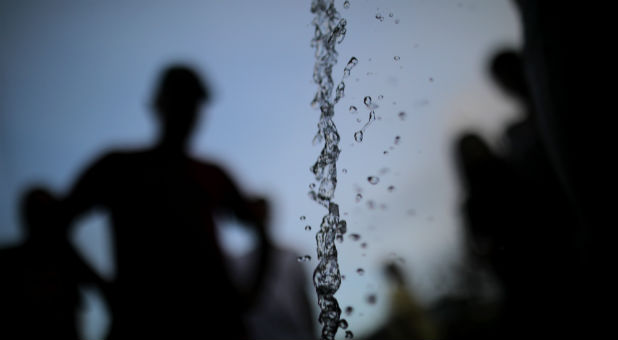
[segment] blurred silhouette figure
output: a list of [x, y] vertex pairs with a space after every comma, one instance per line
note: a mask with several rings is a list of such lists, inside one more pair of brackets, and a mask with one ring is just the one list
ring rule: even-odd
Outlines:
[[564, 311], [561, 320], [562, 329], [571, 336], [590, 338], [604, 335], [604, 325], [612, 325], [607, 318], [605, 301], [613, 289], [607, 279], [612, 247], [606, 244], [607, 240], [613, 239], [610, 226], [615, 219], [613, 215], [612, 200], [606, 198], [614, 195], [616, 177], [610, 158], [614, 150], [612, 139], [615, 125], [609, 122], [614, 104], [614, 87], [605, 85], [614, 80], [613, 72], [615, 61], [605, 48], [613, 38], [613, 13], [609, 3], [595, 6], [576, 3], [554, 3], [525, 0], [517, 0], [522, 22], [524, 43], [523, 52], [526, 78], [537, 114], [536, 123], [561, 186], [569, 198], [570, 208], [576, 217], [573, 229], [565, 228], [561, 233], [572, 234], [577, 248], [567, 272], [562, 275], [562, 284], [568, 286], [569, 312]]
[[477, 135], [467, 133], [457, 141], [457, 157], [466, 193], [463, 211], [466, 221], [467, 241], [474, 258], [487, 264], [500, 282], [503, 293], [503, 308], [497, 323], [497, 330], [501, 338], [517, 338], [532, 333], [547, 336], [559, 334], [561, 324], [570, 318], [566, 313], [570, 303], [565, 297], [574, 292], [575, 286], [570, 279], [569, 271], [576, 263], [576, 245], [573, 232], [576, 218], [551, 163], [534, 120], [536, 115], [525, 78], [522, 60], [517, 51], [505, 50], [496, 54], [490, 64], [491, 74], [505, 92], [521, 102], [524, 109], [523, 119], [509, 126], [505, 133], [506, 149], [502, 155], [495, 152]]
[[106, 285], [100, 277], [85, 264], [69, 243], [67, 231], [59, 218], [59, 201], [43, 188], [35, 188], [26, 192], [21, 202], [22, 222], [26, 232], [26, 240], [22, 245], [0, 250], [0, 266], [1, 270], [0, 291], [0, 319], [2, 323], [0, 331], [4, 339], [78, 339], [79, 331], [78, 314], [81, 302], [79, 288], [83, 285], [95, 285], [107, 294]]
[[408, 289], [401, 267], [396, 262], [389, 262], [384, 267], [384, 273], [391, 285], [390, 301], [391, 305], [390, 310], [390, 314], [384, 326], [368, 337], [368, 339], [436, 339], [438, 336], [438, 331], [429, 315], [418, 302], [414, 295]]
[[[517, 212], [532, 232], [521, 236], [521, 240], [511, 246], [526, 245], [526, 255], [510, 250], [510, 254], [513, 258], [513, 264], [517, 261], [525, 266], [529, 276], [536, 278], [533, 285], [521, 280], [516, 282], [514, 277], [503, 280], [506, 285], [510, 285], [507, 291], [507, 311], [512, 313], [515, 309], [519, 315], [527, 314], [533, 328], [548, 335], [557, 335], [565, 322], [575, 313], [565, 314], [565, 310], [573, 306], [563, 297], [572, 295], [578, 285], [573, 285], [573, 269], [577, 264], [577, 242], [574, 231], [577, 227], [577, 215], [568, 200], [567, 192], [560, 184], [559, 177], [553, 166], [542, 140], [542, 135], [536, 123], [537, 115], [525, 75], [523, 59], [517, 51], [507, 50], [499, 53], [493, 58], [491, 70], [498, 84], [509, 94], [520, 101], [525, 111], [523, 119], [509, 126], [505, 133], [506, 143], [505, 159], [517, 177], [520, 192], [523, 196], [519, 199]], [[542, 308], [531, 309], [532, 304]], [[508, 317], [514, 319], [514, 315]]]
[[112, 322], [110, 337], [123, 339], [138, 338], [186, 339], [211, 338], [244, 338], [248, 335], [241, 319], [243, 311], [250, 306], [261, 283], [267, 257], [267, 247], [259, 256], [256, 285], [242, 295], [232, 284], [216, 236], [213, 218], [214, 214], [229, 214], [242, 220], [256, 229], [261, 243], [266, 240], [263, 228], [263, 213], [255, 203], [242, 194], [228, 175], [217, 165], [190, 158], [186, 150], [202, 104], [208, 102], [209, 93], [194, 71], [184, 66], [171, 66], [163, 72], [155, 97], [154, 108], [160, 127], [159, 140], [153, 148], [147, 150], [110, 152], [88, 167], [63, 201], [63, 209], [66, 223], [94, 207], [102, 207], [110, 212], [115, 246], [116, 276], [111, 302]]
[[[302, 265], [298, 263], [299, 254], [291, 250], [277, 246], [269, 241], [261, 245], [269, 247], [270, 260], [265, 276], [265, 281], [253, 307], [246, 312], [245, 319], [247, 323], [250, 337], [254, 339], [315, 339], [315, 321], [308, 294], [308, 285], [310, 281]], [[255, 278], [256, 272], [255, 260], [263, 249], [259, 247], [246, 254], [231, 259], [231, 267], [235, 269], [235, 280], [240, 284], [241, 288], [246, 288]], [[257, 203], [262, 206], [261, 210], [265, 212], [266, 220], [265, 227], [269, 226], [270, 209], [267, 200], [261, 200]]]
[[[513, 171], [501, 157], [493, 152], [488, 144], [479, 135], [467, 133], [459, 137], [456, 143], [456, 157], [462, 179], [465, 195], [462, 210], [465, 230], [464, 234], [470, 262], [487, 267], [498, 279], [507, 301], [514, 296], [510, 291], [510, 287], [516, 287], [523, 281], [527, 280], [529, 274], [519, 258], [511, 256], [511, 250], [524, 249], [525, 236], [529, 232], [527, 221], [518, 213], [521, 196], [520, 190], [521, 186]], [[478, 302], [462, 299], [445, 299], [439, 303], [440, 314], [450, 314], [445, 318], [443, 334], [446, 339], [453, 339], [470, 337], [488, 339], [505, 337], [501, 324], [506, 320], [504, 308], [496, 308], [497, 315], [489, 322], [479, 323], [475, 321], [486, 312]], [[527, 256], [523, 250], [520, 255]]]

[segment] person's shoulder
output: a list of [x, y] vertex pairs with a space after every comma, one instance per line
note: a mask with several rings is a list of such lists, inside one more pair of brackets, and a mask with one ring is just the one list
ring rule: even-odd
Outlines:
[[144, 149], [128, 149], [126, 150], [111, 150], [104, 153], [97, 158], [94, 162], [94, 166], [111, 166], [116, 164], [130, 162], [148, 158], [152, 153], [152, 151]]
[[196, 159], [191, 159], [191, 163], [195, 169], [201, 173], [206, 173], [211, 174], [214, 176], [225, 176], [226, 172], [221, 165], [215, 163], [207, 160]]

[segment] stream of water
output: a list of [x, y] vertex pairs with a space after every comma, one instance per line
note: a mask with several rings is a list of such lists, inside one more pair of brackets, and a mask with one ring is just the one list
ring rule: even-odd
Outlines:
[[[353, 56], [346, 66], [341, 80], [335, 89], [332, 72], [337, 60], [336, 45], [342, 42], [346, 33], [346, 20], [341, 18], [334, 5], [334, 0], [312, 0], [311, 11], [314, 15], [313, 24], [316, 32], [310, 44], [315, 49], [315, 60], [313, 79], [318, 87], [311, 105], [320, 110], [320, 118], [318, 124], [318, 130], [313, 143], [323, 143], [323, 147], [311, 170], [318, 185], [312, 182], [309, 194], [311, 198], [328, 209], [328, 213], [323, 217], [320, 227], [316, 235], [318, 263], [313, 275], [313, 281], [318, 297], [318, 304], [320, 309], [319, 320], [322, 326], [321, 339], [334, 339], [338, 328], [347, 328], [346, 320], [340, 319], [341, 311], [337, 300], [334, 296], [341, 283], [335, 240], [342, 240], [347, 228], [345, 220], [340, 219], [338, 206], [333, 200], [337, 182], [337, 169], [336, 165], [340, 152], [339, 144], [340, 138], [333, 120], [335, 113], [335, 105], [345, 94], [345, 79], [350, 76], [351, 69], [359, 62]], [[351, 337], [351, 332], [347, 332], [345, 337]]]

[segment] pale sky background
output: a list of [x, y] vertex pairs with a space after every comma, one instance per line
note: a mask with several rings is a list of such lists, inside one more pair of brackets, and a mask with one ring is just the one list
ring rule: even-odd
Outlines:
[[[309, 106], [316, 88], [312, 81], [314, 55], [309, 43], [313, 34], [309, 0], [219, 1], [0, 1], [0, 232], [0, 245], [7, 246], [22, 241], [16, 205], [21, 191], [37, 182], [64, 193], [84, 167], [108, 148], [147, 145], [153, 141], [157, 127], [148, 106], [157, 73], [170, 62], [186, 61], [198, 66], [216, 94], [197, 130], [192, 151], [196, 156], [221, 162], [246, 192], [267, 195], [273, 204], [272, 238], [280, 245], [313, 257], [312, 262], [300, 263], [310, 276], [316, 264], [315, 232], [325, 210], [307, 197], [310, 169], [321, 149], [311, 143], [320, 113]], [[338, 186], [335, 197], [348, 224], [348, 232], [361, 234], [359, 242], [348, 239], [338, 245], [341, 270], [346, 277], [337, 295], [342, 307], [353, 305], [356, 311], [348, 320], [352, 331], [359, 336], [373, 329], [387, 316], [388, 288], [380, 269], [385, 260], [402, 257], [410, 285], [425, 305], [445, 294], [454, 280], [451, 268], [460, 259], [459, 181], [453, 162], [451, 147], [456, 134], [471, 127], [497, 144], [504, 124], [516, 118], [517, 107], [499, 92], [486, 74], [486, 64], [492, 52], [503, 46], [521, 46], [521, 34], [515, 7], [507, 0], [417, 1], [353, 1], [347, 10], [339, 0], [335, 4], [348, 23], [346, 39], [338, 46], [339, 60], [333, 76], [339, 80], [346, 62], [354, 55], [359, 61], [346, 83], [346, 97], [337, 105], [335, 121], [342, 136]], [[84, 220], [74, 236], [76, 243], [95, 267], [108, 277], [112, 275], [105, 214], [100, 212]], [[88, 292], [87, 335], [95, 338], [103, 333], [107, 320], [96, 296]], [[368, 113], [361, 101], [368, 95], [379, 105], [376, 122], [367, 129], [363, 143], [356, 143], [352, 135], [366, 122]], [[223, 241], [239, 255], [248, 241], [243, 235], [229, 231]], [[369, 306], [364, 297], [376, 292], [378, 303]], [[371, 186], [366, 179], [372, 175], [379, 176], [379, 183]], [[360, 189], [364, 198], [358, 204], [354, 198]], [[355, 115], [348, 112], [350, 104], [359, 108]], [[356, 268], [364, 268], [365, 276], [356, 275]], [[368, 208], [368, 200], [375, 201], [375, 209]], [[303, 230], [306, 223], [314, 227], [310, 232]], [[403, 110], [405, 121], [397, 116]]]

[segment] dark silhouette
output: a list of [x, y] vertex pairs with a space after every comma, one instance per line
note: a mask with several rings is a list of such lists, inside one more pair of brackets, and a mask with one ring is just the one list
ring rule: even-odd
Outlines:
[[262, 225], [264, 212], [251, 200], [241, 193], [228, 175], [217, 165], [196, 160], [187, 155], [186, 149], [202, 104], [208, 102], [209, 92], [191, 69], [183, 66], [174, 66], [165, 70], [156, 93], [154, 110], [161, 128], [158, 143], [149, 150], [110, 152], [88, 167], [63, 201], [63, 210], [66, 223], [90, 209], [98, 206], [108, 210], [111, 216], [115, 249], [116, 273], [110, 304], [113, 318], [110, 337], [123, 339], [138, 338], [186, 339], [209, 338], [245, 338], [247, 334], [240, 316], [251, 304], [257, 290], [261, 284], [268, 251], [261, 252], [256, 283], [245, 295], [232, 286], [216, 237], [213, 218], [215, 214], [228, 214], [244, 221], [257, 229], [261, 242], [266, 240]]
[[[464, 237], [468, 248], [467, 261], [481, 268], [485, 266], [497, 276], [508, 300], [515, 295], [507, 291], [512, 287], [516, 287], [530, 277], [520, 258], [511, 256], [510, 250], [522, 249], [529, 226], [523, 215], [517, 211], [526, 209], [518, 206], [522, 197], [521, 184], [514, 172], [502, 158], [491, 150], [490, 146], [477, 134], [467, 133], [457, 139], [455, 152], [465, 194], [462, 210], [465, 228]], [[444, 328], [441, 332], [445, 339], [472, 338], [490, 339], [507, 337], [500, 324], [506, 320], [505, 308], [494, 308], [495, 316], [488, 319], [483, 316], [488, 310], [477, 301], [463, 298], [452, 298], [440, 301], [436, 307], [437, 314], [446, 315], [441, 317]], [[528, 256], [525, 252], [521, 251], [522, 256]], [[471, 286], [463, 289], [474, 290]]]
[[105, 295], [108, 291], [107, 286], [99, 276], [86, 265], [69, 243], [66, 229], [59, 219], [59, 201], [48, 192], [38, 187], [28, 191], [24, 196], [21, 203], [22, 218], [26, 233], [26, 241], [18, 246], [0, 250], [0, 266], [2, 270], [0, 284], [0, 318], [2, 322], [1, 331], [4, 339], [78, 339], [79, 330], [78, 315], [80, 304], [79, 287], [85, 285], [96, 285]]
[[579, 3], [554, 3], [525, 0], [516, 0], [522, 21], [524, 44], [523, 48], [524, 66], [533, 102], [538, 114], [535, 122], [541, 134], [542, 141], [550, 156], [552, 168], [556, 171], [561, 186], [568, 196], [571, 210], [576, 214], [575, 225], [571, 230], [564, 228], [563, 233], [572, 234], [577, 250], [571, 265], [562, 276], [562, 284], [570, 286], [568, 297], [570, 307], [562, 312], [561, 325], [570, 325], [562, 329], [572, 337], [590, 338], [602, 336], [613, 323], [607, 320], [606, 301], [613, 289], [607, 280], [613, 247], [607, 247], [607, 240], [613, 239], [609, 231], [614, 224], [612, 201], [616, 179], [614, 168], [610, 161], [614, 144], [612, 140], [614, 125], [609, 122], [614, 105], [614, 86], [606, 86], [614, 80], [615, 59], [604, 51], [613, 37], [614, 14], [610, 4], [586, 5]]
[[577, 217], [569, 203], [567, 193], [561, 185], [542, 141], [542, 136], [535, 122], [536, 115], [529, 88], [526, 81], [522, 59], [516, 51], [506, 50], [498, 53], [491, 61], [490, 70], [493, 77], [505, 92], [521, 102], [524, 110], [523, 118], [508, 127], [505, 133], [506, 150], [501, 154], [493, 151], [480, 137], [473, 134], [466, 134], [458, 140], [456, 153], [466, 193], [463, 211], [466, 223], [467, 240], [473, 259], [486, 264], [499, 280], [503, 293], [503, 307], [493, 329], [487, 329], [499, 334], [487, 334], [488, 337], [517, 338], [533, 333], [550, 337], [567, 332], [562, 326], [565, 320], [574, 321], [573, 313], [567, 313], [572, 301], [566, 297], [575, 293], [577, 285], [570, 272], [577, 264], [577, 241], [574, 234]]

